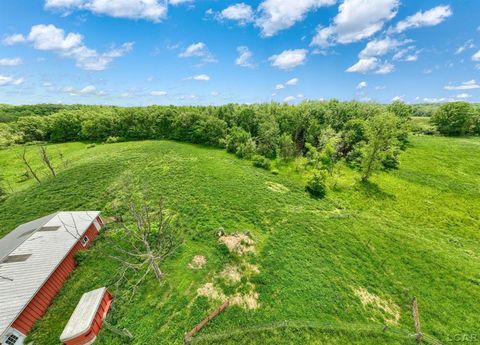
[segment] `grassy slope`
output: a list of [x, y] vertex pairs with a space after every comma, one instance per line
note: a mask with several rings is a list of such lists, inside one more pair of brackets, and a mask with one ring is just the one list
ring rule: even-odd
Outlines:
[[[351, 172], [346, 172], [335, 192], [331, 191], [325, 200], [309, 199], [298, 176], [285, 170], [276, 177], [220, 150], [170, 142], [136, 142], [97, 146], [91, 149], [80, 143], [49, 146], [53, 156], [61, 149], [72, 163], [55, 178], [36, 186], [32, 181], [12, 184], [18, 192], [0, 206], [0, 236], [20, 223], [60, 209], [102, 209], [110, 197], [106, 191], [123, 173], [132, 172], [140, 177], [152, 195], [166, 195], [170, 208], [179, 211], [186, 236], [182, 251], [163, 265], [167, 275], [160, 285], [151, 280], [137, 293], [131, 304], [117, 303], [112, 322], [136, 334], [134, 344], [181, 343], [183, 334], [210, 312], [218, 303], [195, 297], [197, 288], [210, 280], [228, 262], [234, 261], [216, 241], [216, 229], [221, 226], [227, 231], [248, 230], [254, 235], [258, 254], [249, 259], [260, 267], [261, 273], [253, 279], [259, 293], [261, 307], [253, 312], [236, 307], [230, 308], [205, 328], [200, 334], [236, 333], [230, 337], [217, 339], [217, 343], [337, 343], [406, 344], [405, 339], [392, 333], [364, 330], [349, 331], [347, 325], [382, 325], [384, 314], [377, 308], [363, 305], [352, 289], [361, 287], [400, 306], [399, 329], [413, 331], [410, 304], [413, 295], [419, 299], [423, 330], [442, 340], [453, 333], [475, 333], [479, 320], [476, 309], [480, 295], [479, 219], [480, 211], [480, 140], [430, 137], [413, 137], [411, 147], [403, 156], [399, 171], [377, 175], [369, 186], [359, 186]], [[101, 238], [65, 286], [44, 319], [37, 324], [33, 337], [37, 344], [54, 344], [81, 294], [89, 289], [114, 283], [115, 263], [101, 258], [97, 249], [105, 245]], [[13, 179], [20, 169], [13, 150], [0, 151], [0, 166], [6, 167], [6, 175]], [[205, 269], [193, 272], [185, 266], [195, 254], [207, 255], [208, 262]], [[102, 332], [97, 344], [121, 344], [122, 340], [107, 332]], [[267, 182], [278, 182], [290, 189], [286, 194], [267, 190]], [[294, 323], [295, 327], [274, 327], [284, 320]], [[340, 331], [329, 330], [328, 324], [339, 325]], [[253, 325], [261, 327], [249, 333], [234, 332], [252, 329]], [[214, 343], [211, 338], [203, 343]]]

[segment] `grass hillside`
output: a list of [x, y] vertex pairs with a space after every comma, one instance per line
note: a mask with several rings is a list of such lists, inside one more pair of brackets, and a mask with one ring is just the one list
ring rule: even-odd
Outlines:
[[[56, 158], [60, 173], [56, 178], [44, 177], [40, 185], [31, 180], [20, 182], [18, 177], [24, 170], [18, 158], [18, 148], [0, 151], [0, 164], [15, 193], [0, 205], [0, 235], [4, 235], [19, 224], [58, 210], [104, 209], [112, 195], [107, 191], [124, 175], [136, 175], [151, 197], [165, 195], [168, 208], [177, 212], [184, 237], [184, 244], [176, 255], [169, 258], [162, 267], [166, 274], [160, 285], [151, 276], [130, 301], [118, 300], [110, 316], [112, 324], [129, 329], [135, 336], [133, 344], [181, 344], [185, 333], [221, 304], [222, 294], [247, 296], [246, 303], [230, 307], [199, 333], [195, 342], [203, 344], [321, 344], [403, 344], [416, 343], [407, 335], [414, 332], [411, 304], [414, 295], [418, 299], [423, 331], [443, 342], [455, 335], [478, 333], [478, 301], [480, 297], [480, 139], [430, 137], [411, 137], [411, 146], [401, 157], [400, 168], [388, 174], [382, 173], [373, 177], [371, 184], [359, 184], [357, 175], [346, 168], [335, 191], [330, 190], [324, 200], [312, 199], [304, 190], [304, 181], [292, 166], [281, 167], [278, 175], [253, 167], [250, 162], [238, 159], [222, 150], [168, 141], [148, 141], [100, 145], [87, 149], [87, 144], [75, 143], [47, 146], [54, 159], [61, 151], [69, 162], [64, 168]], [[114, 292], [115, 274], [119, 267], [101, 253], [109, 250], [103, 234], [85, 256], [45, 316], [35, 327], [32, 337], [36, 344], [57, 344], [59, 335], [83, 292], [106, 284]], [[231, 253], [218, 241], [217, 231], [222, 226], [227, 234], [248, 230], [253, 240], [252, 252], [240, 257]], [[123, 344], [123, 339], [103, 329], [96, 344]], [[195, 255], [206, 256], [206, 266], [193, 270], [187, 266]], [[35, 148], [30, 146], [30, 159], [40, 166]]]

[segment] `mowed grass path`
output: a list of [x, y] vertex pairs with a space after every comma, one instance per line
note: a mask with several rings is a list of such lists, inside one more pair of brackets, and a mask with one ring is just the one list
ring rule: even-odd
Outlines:
[[[178, 254], [162, 265], [167, 276], [160, 284], [151, 279], [140, 288], [131, 302], [118, 301], [110, 321], [120, 327], [126, 327], [135, 335], [134, 344], [182, 344], [184, 334], [220, 303], [196, 297], [198, 288], [211, 281], [214, 274], [235, 260], [217, 241], [216, 231], [221, 226], [228, 232], [249, 231], [255, 240], [257, 253], [249, 259], [259, 266], [260, 273], [252, 278], [259, 296], [260, 307], [254, 311], [232, 306], [201, 331], [200, 335], [225, 335], [203, 340], [198, 343], [299, 344], [312, 343], [406, 344], [414, 341], [392, 332], [383, 333], [376, 330], [390, 320], [392, 330], [414, 332], [410, 301], [414, 295], [418, 298], [423, 330], [443, 342], [455, 334], [478, 334], [480, 287], [480, 139], [411, 137], [411, 148], [402, 156], [400, 170], [375, 176], [369, 185], [359, 184], [353, 171], [345, 170], [337, 189], [322, 200], [311, 199], [304, 191], [304, 183], [299, 175], [286, 168], [276, 176], [220, 150], [187, 144], [164, 141], [133, 142], [98, 146], [88, 149], [81, 143], [48, 146], [54, 160], [60, 150], [70, 162], [55, 179], [46, 177], [40, 186], [31, 181], [18, 183], [17, 179], [23, 168], [16, 157], [18, 149], [0, 151], [0, 164], [16, 193], [0, 205], [0, 236], [19, 224], [58, 210], [101, 209], [111, 200], [110, 188], [124, 174], [135, 174], [152, 197], [165, 195], [169, 207], [179, 214], [185, 242]], [[109, 250], [101, 237], [63, 288], [51, 308], [32, 333], [36, 344], [55, 344], [82, 292], [104, 285], [114, 288], [116, 264], [102, 257], [100, 249]], [[187, 266], [193, 255], [206, 255], [207, 265], [203, 270], [190, 270]], [[103, 330], [97, 344], [122, 344], [123, 340]], [[371, 303], [361, 303], [361, 291], [367, 292]], [[39, 157], [31, 146], [30, 158], [35, 162]], [[281, 188], [267, 188], [278, 183]]]

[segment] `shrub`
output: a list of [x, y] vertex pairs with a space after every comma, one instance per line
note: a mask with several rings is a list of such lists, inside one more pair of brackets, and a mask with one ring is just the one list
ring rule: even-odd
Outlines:
[[239, 145], [236, 150], [236, 155], [241, 158], [251, 159], [253, 156], [256, 152], [256, 146], [255, 141], [251, 138], [249, 138], [246, 142]]
[[449, 136], [460, 136], [468, 133], [474, 117], [474, 111], [471, 105], [466, 102], [452, 102], [441, 105], [431, 118], [432, 123], [435, 125], [440, 133]]
[[263, 156], [259, 155], [254, 155], [252, 158], [253, 161], [253, 165], [256, 167], [262, 168], [268, 170], [272, 169], [271, 168], [271, 160]]
[[288, 161], [295, 157], [295, 153], [296, 149], [295, 145], [290, 135], [286, 133], [285, 133], [280, 136], [279, 143], [279, 151], [278, 153], [281, 159], [285, 161]]
[[326, 175], [325, 171], [321, 170], [314, 170], [312, 174], [308, 180], [306, 186], [306, 191], [310, 193], [313, 197], [319, 198], [323, 198], [326, 194]]
[[109, 144], [112, 143], [116, 143], [125, 141], [125, 139], [121, 137], [111, 136], [110, 136], [106, 139], [105, 143]]

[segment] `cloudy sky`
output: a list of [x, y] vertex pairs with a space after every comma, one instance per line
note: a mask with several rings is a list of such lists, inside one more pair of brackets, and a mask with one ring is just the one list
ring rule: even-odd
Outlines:
[[162, 104], [220, 104], [232, 102], [264, 102], [277, 101], [295, 103], [307, 99], [371, 100], [381, 102], [399, 99], [412, 103], [446, 101], [456, 99], [480, 102], [480, 6], [479, 0], [421, 0], [267, 0], [239, 2], [220, 0], [0, 0], [0, 103], [22, 104], [46, 102], [133, 105]]

